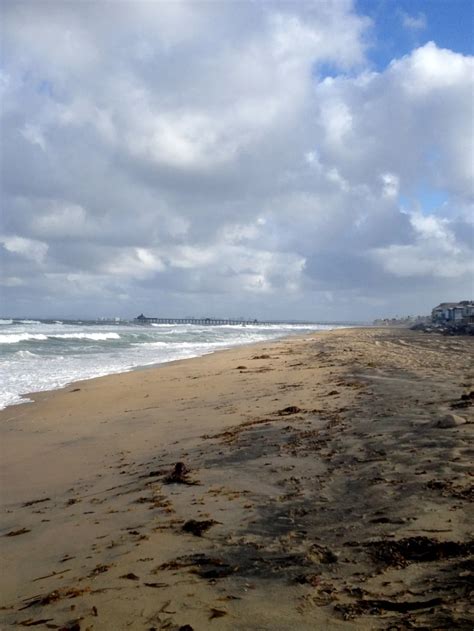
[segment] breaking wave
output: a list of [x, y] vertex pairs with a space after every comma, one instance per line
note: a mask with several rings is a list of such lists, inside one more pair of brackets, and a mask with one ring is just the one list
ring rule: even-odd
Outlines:
[[289, 323], [266, 325], [253, 324], [245, 326], [237, 325], [224, 326], [165, 324], [156, 326], [145, 326], [127, 322], [113, 323], [70, 321], [44, 321], [5, 319], [0, 321], [0, 407], [26, 402], [28, 393], [61, 388], [69, 383], [115, 373], [125, 372], [141, 366], [156, 365], [171, 361], [208, 354], [220, 349], [298, 334], [333, 328], [338, 325], [304, 324]]
[[111, 331], [110, 333], [76, 333], [56, 334], [52, 334], [47, 337], [54, 339], [72, 339], [85, 340], [100, 341], [113, 340], [120, 339], [120, 335]]
[[42, 334], [18, 333], [13, 333], [9, 334], [4, 334], [0, 335], [0, 344], [13, 344], [17, 343], [31, 340], [44, 341], [48, 339], [46, 335]]
[[114, 332], [106, 333], [81, 333], [56, 334], [26, 333], [13, 333], [0, 335], [0, 344], [11, 344], [29, 341], [45, 341], [49, 339], [78, 340], [103, 341], [120, 339], [120, 335]]
[[20, 350], [15, 353], [15, 356], [18, 358], [28, 359], [40, 356], [27, 350]]

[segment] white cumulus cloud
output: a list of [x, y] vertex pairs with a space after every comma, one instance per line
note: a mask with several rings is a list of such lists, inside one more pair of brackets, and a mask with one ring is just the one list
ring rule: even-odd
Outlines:
[[[253, 312], [255, 317], [358, 318], [377, 313], [410, 310], [413, 302], [426, 311], [433, 301], [469, 296], [472, 253], [472, 114], [473, 58], [428, 42], [375, 71], [366, 58], [372, 22], [350, 1], [238, 3], [150, 2], [68, 3], [9, 0], [3, 3], [4, 62], [0, 76], [3, 149], [2, 182], [2, 238], [3, 302], [12, 313], [24, 310], [26, 296], [40, 313], [60, 312], [65, 302], [91, 314], [112, 310], [120, 295], [124, 315], [154, 310], [160, 300], [173, 312]], [[423, 16], [404, 16], [406, 28], [420, 29]], [[444, 202], [436, 207], [429, 196], [438, 193]]]

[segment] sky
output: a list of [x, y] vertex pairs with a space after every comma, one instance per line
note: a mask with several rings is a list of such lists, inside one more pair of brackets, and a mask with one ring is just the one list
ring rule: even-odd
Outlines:
[[133, 317], [142, 312], [155, 316], [242, 316], [262, 319], [359, 320], [428, 312], [439, 302], [474, 298], [473, 127], [473, 4], [466, 0], [359, 0], [170, 2], [3, 0], [1, 7], [0, 111], [1, 131], [0, 315], [4, 317]]

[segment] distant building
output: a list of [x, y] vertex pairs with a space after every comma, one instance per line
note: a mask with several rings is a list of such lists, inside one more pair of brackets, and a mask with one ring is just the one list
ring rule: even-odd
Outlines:
[[465, 300], [455, 303], [441, 303], [432, 310], [432, 322], [439, 324], [446, 324], [450, 325], [455, 324], [470, 324], [474, 323], [474, 301]]

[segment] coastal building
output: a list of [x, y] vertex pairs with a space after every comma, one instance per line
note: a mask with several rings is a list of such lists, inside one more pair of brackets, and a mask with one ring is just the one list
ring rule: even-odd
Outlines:
[[474, 301], [465, 300], [455, 303], [441, 303], [432, 310], [432, 322], [439, 324], [470, 324], [474, 323]]

